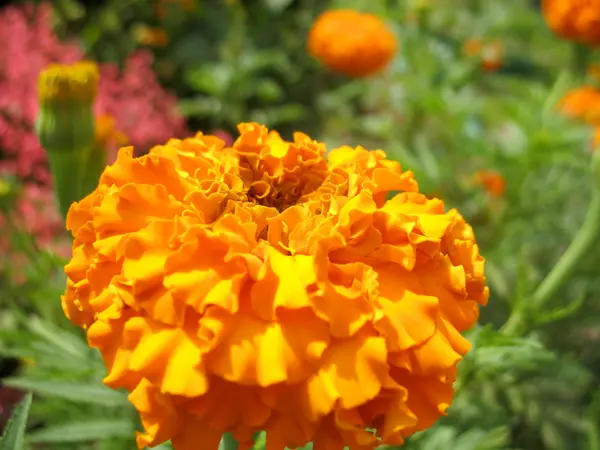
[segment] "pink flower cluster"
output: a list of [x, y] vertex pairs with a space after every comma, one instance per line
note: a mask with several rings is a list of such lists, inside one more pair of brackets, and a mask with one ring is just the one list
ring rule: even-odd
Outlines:
[[0, 12], [0, 151], [4, 155], [0, 161], [0, 170], [15, 174], [25, 180], [35, 180], [45, 184], [50, 180], [45, 154], [38, 141], [33, 129], [38, 110], [37, 81], [39, 72], [52, 62], [71, 63], [83, 58], [83, 53], [79, 47], [73, 43], [64, 43], [58, 40], [51, 27], [51, 8], [47, 3], [36, 8], [32, 3], [19, 6], [6, 6]]
[[[10, 174], [18, 177], [26, 185], [15, 212], [20, 222], [36, 223], [35, 227], [24, 226], [38, 237], [42, 244], [47, 243], [55, 230], [65, 228], [58, 215], [54, 213], [50, 176], [46, 155], [35, 134], [34, 127], [38, 112], [37, 83], [39, 72], [52, 63], [72, 63], [85, 58], [84, 52], [76, 42], [62, 42], [55, 34], [51, 25], [52, 8], [48, 2], [37, 6], [30, 4], [3, 7], [0, 13], [0, 174]], [[158, 82], [152, 69], [152, 55], [146, 52], [136, 52], [129, 57], [122, 72], [115, 64], [100, 64], [100, 85], [95, 111], [97, 115], [111, 115], [115, 120], [116, 128], [128, 137], [129, 144], [134, 145], [137, 151], [142, 152], [173, 137], [188, 135], [183, 117], [176, 110], [176, 97], [163, 89]], [[38, 200], [41, 196], [46, 196], [42, 206]], [[34, 209], [41, 214], [33, 218]], [[111, 154], [117, 149], [107, 149]]]
[[177, 99], [160, 86], [152, 69], [153, 58], [150, 53], [143, 51], [137, 51], [129, 57], [125, 65], [124, 71], [120, 72], [117, 66], [112, 64], [100, 64], [100, 78], [99, 93], [96, 105], [96, 115], [111, 115], [115, 120], [117, 128], [127, 136], [130, 144], [134, 146], [137, 152], [145, 152], [155, 145], [163, 143], [173, 137], [182, 137], [188, 134], [183, 117], [178, 112], [176, 108]]

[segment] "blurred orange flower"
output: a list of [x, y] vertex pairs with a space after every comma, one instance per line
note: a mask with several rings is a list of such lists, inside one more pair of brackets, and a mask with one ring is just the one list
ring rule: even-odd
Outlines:
[[482, 186], [490, 196], [498, 198], [503, 197], [506, 191], [506, 182], [503, 176], [499, 173], [495, 171], [489, 170], [480, 170], [475, 176], [475, 181]]
[[600, 45], [600, 0], [543, 0], [542, 5], [543, 14], [550, 29], [563, 38], [575, 41], [584, 44], [595, 46]]
[[309, 31], [307, 48], [309, 54], [334, 71], [353, 77], [365, 77], [379, 72], [387, 66], [397, 51], [398, 45], [395, 37], [383, 20], [371, 14], [348, 9], [326, 11], [317, 18]]
[[[200, 134], [185, 140], [173, 139], [142, 157], [132, 158], [132, 148], [122, 148], [114, 165], [105, 169], [97, 189], [70, 209], [66, 222], [74, 237], [72, 261], [64, 268], [69, 279], [62, 303], [66, 316], [87, 331], [88, 342], [102, 353], [108, 372], [104, 382], [114, 388], [126, 388], [146, 430], [137, 437], [139, 449], [172, 439], [174, 450], [217, 449], [222, 432], [232, 432], [242, 448], [250, 448], [255, 432], [266, 430], [270, 449], [297, 448], [312, 440], [316, 448], [374, 448], [381, 444], [399, 445], [405, 437], [432, 425], [450, 406], [458, 362], [471, 346], [461, 333], [473, 326], [490, 293], [485, 285], [484, 264], [471, 228], [456, 210], [445, 211], [443, 202], [420, 194], [412, 173], [402, 171], [399, 163], [387, 160], [385, 152], [346, 147], [333, 149], [325, 160], [325, 146], [298, 132], [291, 143], [260, 125], [251, 123], [238, 125], [240, 135], [230, 148], [218, 137]], [[386, 201], [391, 190], [401, 192]]]
[[150, 27], [146, 25], [139, 25], [133, 28], [133, 34], [136, 41], [140, 44], [144, 46], [155, 47], [164, 47], [168, 45], [169, 39], [168, 35], [165, 30], [160, 28]]
[[504, 47], [501, 41], [495, 41], [485, 44], [480, 39], [470, 39], [463, 44], [463, 53], [469, 57], [474, 57], [476, 56], [481, 58], [481, 64], [484, 69], [488, 71], [494, 71], [499, 69], [502, 65], [504, 54]]
[[588, 85], [569, 91], [559, 103], [559, 109], [566, 115], [577, 119], [581, 119], [590, 124], [595, 125], [600, 125], [600, 90], [593, 86]]
[[95, 142], [97, 147], [103, 149], [107, 149], [114, 146], [122, 146], [128, 143], [128, 139], [125, 134], [117, 129], [115, 119], [109, 115], [104, 114], [98, 116], [95, 121]]

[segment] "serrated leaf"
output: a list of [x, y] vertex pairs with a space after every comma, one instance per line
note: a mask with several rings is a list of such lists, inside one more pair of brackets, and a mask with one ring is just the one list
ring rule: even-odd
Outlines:
[[74, 334], [63, 330], [45, 321], [40, 320], [39, 318], [34, 317], [30, 319], [29, 326], [30, 330], [44, 341], [52, 344], [63, 351], [74, 357], [80, 358], [84, 358], [87, 356], [88, 348], [84, 341]]
[[0, 441], [0, 450], [23, 450], [24, 446], [24, 437], [30, 408], [32, 401], [32, 394], [28, 393], [17, 407], [14, 412], [12, 417], [7, 425], [3, 435]]
[[64, 381], [57, 381], [39, 380], [24, 378], [13, 378], [5, 380], [5, 385], [24, 390], [30, 390], [49, 397], [53, 397], [80, 403], [94, 404], [112, 407], [122, 407], [128, 404], [127, 398], [125, 394], [111, 389], [100, 384], [88, 384]]
[[99, 440], [113, 438], [133, 438], [135, 431], [133, 424], [122, 420], [99, 420], [95, 421], [74, 422], [46, 427], [36, 432], [30, 434], [27, 438], [27, 442], [32, 443], [56, 443], [81, 442]]

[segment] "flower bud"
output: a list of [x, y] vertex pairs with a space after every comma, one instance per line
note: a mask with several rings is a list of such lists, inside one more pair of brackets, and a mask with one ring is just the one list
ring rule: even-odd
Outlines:
[[94, 140], [94, 126], [93, 103], [97, 94], [99, 77], [98, 68], [94, 63], [85, 61], [69, 65], [52, 64], [40, 74], [38, 88], [40, 111], [36, 126], [41, 145], [49, 152], [79, 152], [84, 148], [90, 147]]
[[39, 74], [38, 91], [40, 110], [36, 125], [36, 131], [41, 144], [47, 152], [61, 211], [65, 216], [71, 203], [82, 198], [88, 192], [83, 192], [83, 181], [86, 176], [96, 176], [87, 172], [87, 163], [95, 138], [95, 124], [93, 106], [98, 90], [99, 74], [96, 64], [86, 61], [68, 65], [53, 64]]

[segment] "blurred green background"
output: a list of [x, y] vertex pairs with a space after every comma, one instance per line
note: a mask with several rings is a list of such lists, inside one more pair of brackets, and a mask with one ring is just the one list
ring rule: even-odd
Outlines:
[[[404, 449], [501, 450], [600, 450], [600, 251], [594, 246], [557, 294], [539, 309], [528, 308], [528, 299], [568, 246], [584, 220], [594, 181], [590, 168], [593, 128], [563, 117], [555, 107], [568, 90], [591, 82], [573, 45], [548, 31], [536, 0], [182, 0], [178, 1], [124, 0], [89, 1], [59, 0], [52, 2], [51, 26], [55, 37], [39, 36], [30, 54], [15, 53], [27, 33], [16, 26], [0, 43], [0, 92], [0, 133], [17, 137], [0, 141], [0, 205], [2, 211], [0, 249], [0, 427], [26, 389], [35, 392], [26, 441], [31, 449], [133, 450], [137, 418], [124, 393], [112, 391], [100, 384], [105, 369], [97, 352], [88, 348], [82, 332], [64, 319], [58, 298], [64, 289], [65, 233], [47, 209], [47, 180], [15, 165], [14, 160], [33, 168], [30, 156], [19, 153], [31, 135], [26, 118], [14, 113], [35, 98], [35, 87], [13, 84], [37, 64], [38, 50], [54, 39], [73, 41], [87, 57], [121, 73], [135, 105], [122, 117], [123, 104], [106, 105], [130, 139], [143, 147], [154, 145], [154, 134], [126, 122], [141, 121], [151, 109], [153, 125], [178, 138], [196, 131], [236, 134], [237, 123], [257, 120], [289, 137], [297, 129], [333, 147], [344, 144], [380, 148], [414, 172], [424, 193], [441, 197], [449, 207], [457, 207], [474, 227], [486, 264], [491, 297], [478, 326], [468, 334], [474, 346], [460, 366], [457, 395], [448, 417], [408, 440]], [[387, 70], [374, 77], [353, 80], [330, 72], [306, 53], [306, 35], [318, 13], [337, 6], [375, 13], [388, 22], [401, 46]], [[148, 64], [162, 93], [149, 99], [141, 73], [127, 64], [131, 55], [141, 50], [152, 57]], [[484, 52], [468, 52], [466, 43], [473, 41], [503, 49], [491, 70]], [[174, 118], [164, 114], [162, 95], [175, 99]], [[527, 318], [517, 330], [502, 326], [515, 314]], [[600, 55], [586, 49], [586, 63], [600, 62]], [[4, 11], [23, 2], [3, 2]], [[35, 192], [35, 200], [25, 201], [27, 193]]]

